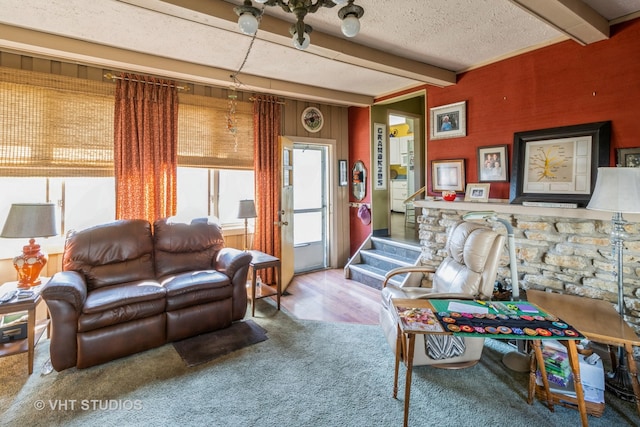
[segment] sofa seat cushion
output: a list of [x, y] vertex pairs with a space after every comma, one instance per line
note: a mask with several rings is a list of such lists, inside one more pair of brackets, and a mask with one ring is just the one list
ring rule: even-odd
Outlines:
[[78, 332], [85, 332], [104, 327], [152, 316], [164, 312], [166, 305], [165, 297], [167, 291], [156, 281], [143, 281], [141, 282], [133, 282], [100, 288], [88, 293], [83, 309], [78, 321]]
[[170, 311], [205, 303], [233, 298], [233, 288], [230, 280], [228, 276], [215, 270], [203, 270], [167, 276], [159, 281], [167, 292], [166, 300], [167, 304], [166, 310]]

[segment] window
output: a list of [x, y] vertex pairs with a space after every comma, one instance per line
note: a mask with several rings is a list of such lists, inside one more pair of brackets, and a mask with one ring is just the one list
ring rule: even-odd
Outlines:
[[[48, 246], [62, 246], [64, 234], [72, 229], [81, 229], [115, 219], [115, 186], [113, 170], [113, 122], [114, 84], [0, 67], [0, 230], [13, 202], [52, 202], [58, 204], [59, 237], [38, 240], [48, 252]], [[254, 199], [253, 162], [253, 119], [251, 103], [234, 101], [235, 133], [228, 131], [229, 100], [225, 99], [180, 93], [178, 148], [178, 202], [177, 215], [188, 217], [217, 216], [225, 226], [244, 224], [237, 218], [239, 199]], [[14, 257], [26, 242], [21, 239], [0, 239], [0, 258]]]

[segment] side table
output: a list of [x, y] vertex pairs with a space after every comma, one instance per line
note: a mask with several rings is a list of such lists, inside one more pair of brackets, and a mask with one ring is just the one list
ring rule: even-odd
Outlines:
[[[28, 352], [28, 373], [32, 375], [35, 348], [46, 328], [48, 337], [49, 333], [48, 327], [49, 323], [48, 313], [46, 319], [36, 321], [36, 310], [38, 306], [43, 300], [39, 292], [45, 285], [49, 278], [42, 278], [43, 284], [30, 289], [36, 293], [33, 297], [0, 304], [0, 315], [10, 314], [23, 311], [27, 311], [28, 315], [27, 326], [27, 338], [0, 344], [0, 357], [4, 357]], [[17, 288], [18, 281], [13, 282], [8, 282], [0, 286], [0, 296]]]
[[636, 365], [633, 355], [633, 346], [640, 346], [640, 338], [613, 307], [610, 302], [572, 295], [553, 293], [535, 290], [527, 290], [527, 300], [537, 305], [543, 309], [548, 310], [572, 325], [590, 340], [611, 346], [624, 347], [626, 352], [629, 372], [637, 410], [640, 415], [640, 384]]
[[[280, 299], [282, 291], [281, 286], [281, 264], [280, 259], [271, 255], [255, 250], [251, 250], [252, 260], [249, 265], [252, 279], [251, 280], [251, 294], [252, 316], [255, 316], [255, 300], [275, 295], [277, 303], [277, 309], [280, 310]], [[258, 290], [257, 287], [257, 272], [262, 269], [266, 269], [269, 268], [274, 268], [275, 272], [275, 288], [265, 284], [262, 284]]]

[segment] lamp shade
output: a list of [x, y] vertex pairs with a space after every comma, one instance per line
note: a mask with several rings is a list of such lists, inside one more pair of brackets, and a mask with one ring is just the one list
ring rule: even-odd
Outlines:
[[57, 235], [57, 231], [55, 217], [55, 205], [50, 203], [44, 204], [12, 204], [0, 237], [7, 238], [22, 238], [49, 237]]
[[238, 218], [243, 219], [249, 218], [253, 218], [257, 217], [254, 200], [240, 200], [239, 205]]
[[624, 213], [640, 213], [640, 168], [628, 167], [599, 167], [595, 188], [587, 209]]

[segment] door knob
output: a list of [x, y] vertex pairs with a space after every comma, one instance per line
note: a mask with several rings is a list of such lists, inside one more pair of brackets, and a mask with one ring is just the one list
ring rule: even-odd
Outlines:
[[288, 226], [288, 222], [286, 221], [278, 221], [273, 223], [275, 224], [273, 225], [282, 226]]

